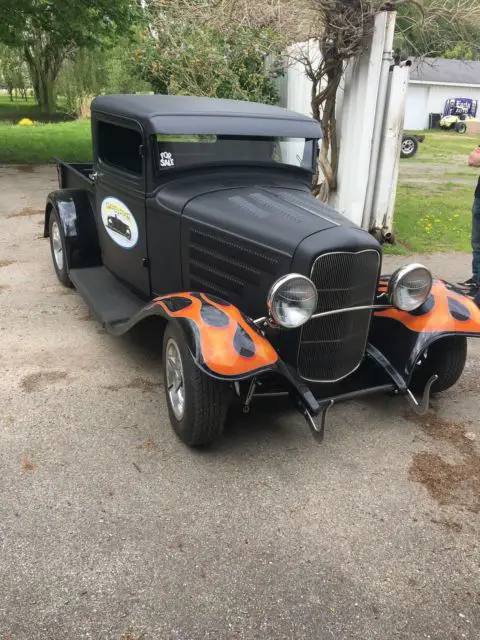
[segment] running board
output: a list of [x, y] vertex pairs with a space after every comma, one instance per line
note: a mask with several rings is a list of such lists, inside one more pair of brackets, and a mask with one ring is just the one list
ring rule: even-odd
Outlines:
[[69, 275], [73, 285], [80, 294], [102, 326], [113, 333], [122, 333], [121, 325], [128, 326], [132, 318], [144, 309], [146, 302], [132, 292], [124, 285], [104, 266], [97, 267], [76, 269], [70, 270]]

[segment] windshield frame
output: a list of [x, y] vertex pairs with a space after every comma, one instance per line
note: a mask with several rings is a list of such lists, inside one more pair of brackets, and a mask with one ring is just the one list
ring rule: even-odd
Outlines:
[[[313, 175], [315, 171], [318, 148], [320, 138], [310, 138], [290, 136], [259, 136], [227, 134], [185, 134], [181, 133], [177, 134], [169, 133], [167, 134], [158, 132], [151, 136], [151, 141], [154, 158], [155, 173], [159, 176], [163, 177], [168, 174], [174, 172], [192, 171], [206, 168], [231, 167], [264, 167], [297, 171]], [[304, 140], [306, 144], [311, 142], [311, 162], [309, 167], [270, 160], [266, 161], [253, 159], [249, 160], [210, 160], [203, 163], [195, 162], [191, 164], [179, 166], [168, 166], [162, 167], [160, 163], [161, 155], [158, 137], [173, 138], [191, 138], [197, 136], [207, 137], [213, 136], [225, 139], [245, 139], [258, 138], [260, 142], [272, 137], [282, 141], [290, 140], [295, 141]]]

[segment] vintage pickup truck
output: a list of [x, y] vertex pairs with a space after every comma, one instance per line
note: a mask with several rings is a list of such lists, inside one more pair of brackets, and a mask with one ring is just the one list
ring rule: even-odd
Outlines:
[[181, 440], [192, 447], [210, 443], [220, 435], [234, 398], [248, 412], [254, 397], [288, 393], [319, 441], [323, 438], [326, 412], [334, 403], [374, 393], [401, 393], [416, 412], [427, 410], [430, 390], [439, 392], [452, 386], [462, 374], [466, 358], [467, 336], [480, 335], [480, 311], [470, 299], [420, 265], [412, 263], [389, 276], [381, 276], [382, 250], [375, 238], [311, 196], [311, 183], [321, 129], [315, 120], [274, 106], [235, 101], [173, 96], [121, 95], [96, 97], [92, 104], [93, 164], [58, 163], [59, 189], [47, 195], [44, 236], [50, 237], [53, 264], [60, 283], [77, 288], [105, 329], [118, 336], [152, 315], [158, 318], [158, 333], [163, 336], [163, 374], [171, 425]]

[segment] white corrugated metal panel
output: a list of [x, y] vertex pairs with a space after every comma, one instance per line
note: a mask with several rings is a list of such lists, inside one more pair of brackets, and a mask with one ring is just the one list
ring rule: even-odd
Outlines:
[[320, 58], [318, 45], [314, 40], [293, 44], [287, 51], [288, 62], [283, 76], [277, 79], [277, 86], [280, 96], [280, 106], [281, 106], [305, 115], [312, 116], [311, 103], [311, 83], [306, 75], [304, 65], [298, 61], [302, 56], [306, 55], [311, 61], [314, 66]]
[[360, 227], [363, 221], [371, 159], [373, 135], [377, 110], [377, 104], [387, 23], [387, 12], [382, 12], [376, 15], [373, 40], [370, 49], [358, 61], [347, 68], [344, 79], [343, 95], [341, 101], [342, 108], [338, 118], [340, 152], [338, 176], [338, 189], [331, 199], [332, 206]]

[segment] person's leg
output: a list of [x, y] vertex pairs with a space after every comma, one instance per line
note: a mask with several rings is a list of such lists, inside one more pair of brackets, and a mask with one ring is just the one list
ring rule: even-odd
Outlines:
[[472, 235], [471, 239], [473, 259], [472, 262], [472, 269], [473, 275], [479, 285], [480, 285], [480, 198], [476, 197], [474, 200], [472, 210]]

